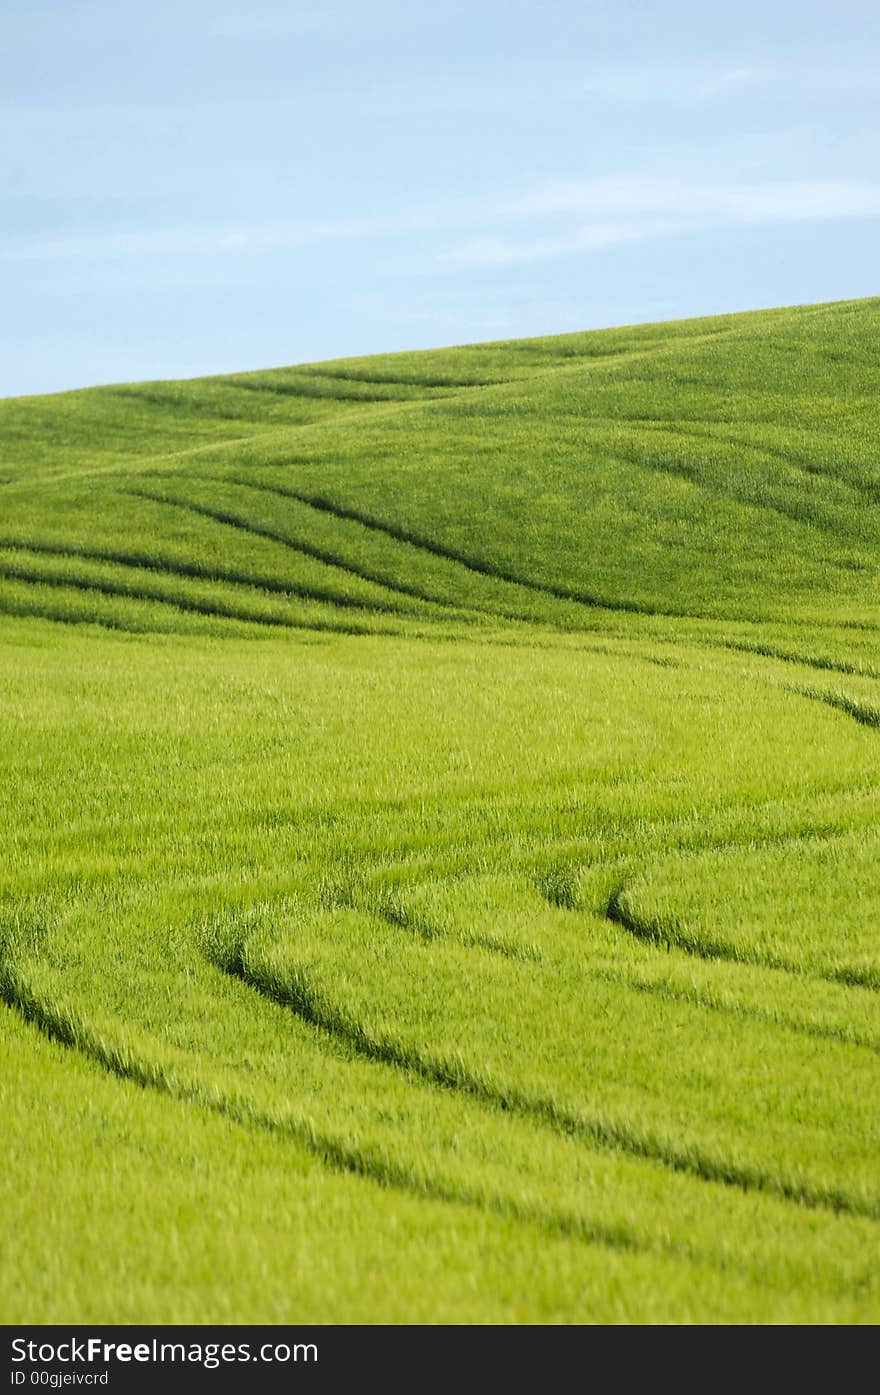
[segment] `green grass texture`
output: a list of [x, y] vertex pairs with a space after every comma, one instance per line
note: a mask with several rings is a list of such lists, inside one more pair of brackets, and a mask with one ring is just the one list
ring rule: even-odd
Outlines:
[[6, 1323], [876, 1323], [880, 1318], [880, 824], [880, 299], [0, 401], [0, 1201], [4, 1222], [0, 1317]]

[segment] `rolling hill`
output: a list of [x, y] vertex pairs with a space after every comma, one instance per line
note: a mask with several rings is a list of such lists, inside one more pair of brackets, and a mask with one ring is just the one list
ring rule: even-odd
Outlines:
[[5, 1322], [876, 1321], [880, 1312], [878, 1119], [877, 783], [880, 776], [880, 299], [0, 401], [0, 1094], [7, 1165], [0, 1190], [9, 1236], [0, 1307]]

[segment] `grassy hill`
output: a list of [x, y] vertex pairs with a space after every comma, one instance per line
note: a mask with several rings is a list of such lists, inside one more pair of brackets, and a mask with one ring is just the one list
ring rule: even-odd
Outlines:
[[880, 1314], [878, 1116], [877, 782], [880, 772], [879, 300], [0, 401], [0, 1107], [8, 1162], [0, 1190], [9, 1233], [0, 1307], [4, 1321], [876, 1321]]

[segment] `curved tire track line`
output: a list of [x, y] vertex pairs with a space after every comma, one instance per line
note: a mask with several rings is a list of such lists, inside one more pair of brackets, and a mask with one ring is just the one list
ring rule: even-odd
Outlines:
[[736, 1018], [743, 1018], [812, 1038], [855, 1047], [880, 1054], [880, 1036], [873, 1037], [843, 1028], [810, 1023], [801, 1019], [785, 1017], [749, 1004], [738, 1002], [724, 1002], [699, 988], [678, 987], [668, 982], [647, 980], [612, 970], [600, 969], [592, 972], [595, 977], [612, 984], [623, 986], [637, 992], [656, 996], [669, 1001], [685, 1003], [704, 1010], [717, 1012]]
[[[0, 538], [0, 550], [109, 564], [162, 576], [245, 588], [283, 597], [292, 597], [343, 608], [382, 612], [424, 618], [426, 611], [414, 606], [408, 607], [390, 600], [349, 597], [337, 592], [270, 577], [256, 576], [222, 567], [210, 568], [194, 563], [173, 562], [151, 557], [147, 553], [126, 552], [18, 539]], [[0, 572], [9, 565], [0, 558]]]
[[[371, 533], [376, 533], [386, 539], [412, 547], [419, 553], [430, 555], [455, 567], [460, 566], [471, 574], [477, 574], [483, 578], [532, 590], [527, 583], [513, 582], [486, 569], [479, 571], [454, 555], [438, 550], [427, 543], [421, 543], [410, 537], [402, 536], [396, 531], [348, 511], [342, 512], [317, 504], [309, 497], [281, 486], [235, 477], [228, 477], [231, 482], [240, 487], [269, 494], [284, 500], [297, 503], [320, 513], [332, 515], [338, 522], [353, 523]], [[552, 619], [543, 618], [511, 606], [473, 605], [439, 596], [425, 587], [403, 587], [407, 592], [438, 606], [460, 609], [492, 619], [500, 618], [532, 625], [538, 623], [552, 627]]]
[[[629, 453], [620, 454], [616, 457], [619, 463], [683, 480], [693, 487], [728, 503], [766, 513], [773, 513], [789, 522], [840, 541], [838, 531], [834, 525], [791, 507], [781, 501], [762, 498], [734, 485], [725, 485], [718, 480], [709, 479], [702, 475], [698, 466], [656, 457], [650, 458], [642, 455], [637, 448]], [[658, 437], [665, 434], [677, 440], [682, 439], [673, 427], [664, 425], [644, 434]], [[615, 450], [621, 451], [618, 443]]]
[[[324, 633], [340, 633], [354, 635], [371, 635], [376, 632], [368, 626], [300, 619], [271, 618], [192, 598], [179, 597], [172, 599], [145, 589], [107, 583], [85, 583], [72, 578], [48, 577], [36, 571], [28, 573], [26, 568], [12, 570], [0, 563], [0, 576], [27, 584], [44, 586], [57, 590], [70, 590], [80, 595], [146, 602], [166, 607], [172, 611], [266, 627], [270, 630], [292, 632], [303, 630]], [[135, 633], [152, 633], [150, 625], [134, 628], [121, 619], [94, 617], [87, 618], [53, 614], [38, 605], [26, 611], [14, 609], [0, 596], [0, 612], [20, 614], [30, 614], [62, 623], [96, 623], [108, 628]]]
[[[716, 648], [721, 648], [734, 652], [743, 653], [813, 669], [820, 672], [840, 673], [847, 676], [880, 679], [880, 668], [870, 664], [861, 666], [845, 659], [837, 660], [815, 655], [804, 655], [769, 644], [753, 643], [746, 640], [712, 640], [708, 639], [702, 642]], [[790, 689], [807, 696], [807, 689]]]
[[[867, 1035], [844, 1026], [811, 1023], [803, 1018], [782, 1015], [741, 1000], [724, 1001], [715, 995], [711, 987], [704, 988], [694, 984], [679, 986], [667, 980], [645, 978], [638, 973], [640, 965], [634, 964], [630, 969], [588, 968], [586, 972], [597, 979], [670, 1001], [688, 1003], [700, 1009], [751, 1020], [814, 1038], [857, 1047], [880, 1053], [880, 1035]], [[536, 877], [535, 886], [551, 906], [568, 912], [601, 918], [603, 911], [595, 906], [583, 906], [566, 894], [564, 885], [552, 891], [545, 873]], [[791, 846], [807, 840], [811, 835], [795, 835], [790, 838], [754, 843], [734, 842], [711, 846], [703, 851], [720, 852]], [[698, 957], [707, 962], [723, 962], [735, 966], [746, 966], [743, 958], [716, 956], [714, 960], [666, 940], [662, 947], [680, 949], [690, 957]], [[636, 934], [606, 910], [603, 917], [644, 943], [646, 937]], [[747, 966], [791, 975], [791, 970], [762, 963]], [[796, 977], [829, 981], [797, 970]]]
[[[671, 618], [689, 619], [696, 618], [679, 612], [657, 610], [635, 602], [618, 601], [569, 590], [546, 583], [530, 580], [465, 555], [401, 526], [384, 521], [353, 507], [333, 503], [324, 496], [306, 494], [276, 485], [260, 483], [248, 485], [295, 501], [341, 520], [355, 522], [396, 541], [406, 543], [441, 559], [458, 564], [474, 574], [563, 601], [581, 605], [588, 609]], [[510, 618], [529, 619], [534, 617], [518, 615]], [[235, 483], [244, 484], [239, 478]]]
[[239, 515], [226, 510], [214, 509], [191, 501], [132, 488], [126, 491], [141, 498], [190, 512], [220, 524], [279, 544], [291, 551], [319, 561], [348, 575], [377, 586], [391, 593], [420, 601], [430, 606], [443, 607], [465, 622], [476, 616], [482, 617], [484, 612], [458, 603], [439, 601], [416, 588], [394, 582], [344, 563], [327, 550], [302, 542], [295, 542], [281, 533], [254, 523]]
[[463, 1063], [438, 1061], [391, 1039], [372, 1036], [357, 1022], [311, 989], [305, 977], [283, 983], [274, 976], [247, 969], [241, 956], [223, 966], [225, 971], [265, 997], [290, 1010], [306, 1022], [338, 1040], [364, 1058], [416, 1076], [437, 1087], [458, 1091], [494, 1108], [508, 1110], [534, 1122], [545, 1125], [558, 1134], [575, 1137], [599, 1149], [659, 1163], [674, 1172], [687, 1174], [701, 1181], [737, 1187], [746, 1192], [758, 1192], [813, 1209], [880, 1219], [880, 1200], [856, 1199], [837, 1189], [817, 1187], [763, 1171], [758, 1167], [716, 1157], [699, 1147], [677, 1148], [648, 1133], [641, 1133], [623, 1124], [565, 1111], [547, 1099], [500, 1087], [473, 1074]]
[[[0, 957], [0, 999], [50, 1041], [77, 1053], [118, 1078], [193, 1105], [236, 1123], [292, 1140], [330, 1169], [363, 1178], [386, 1188], [395, 1188], [416, 1198], [471, 1207], [587, 1243], [616, 1250], [666, 1254], [673, 1258], [698, 1258], [682, 1254], [680, 1244], [647, 1241], [623, 1223], [606, 1225], [565, 1210], [548, 1210], [442, 1180], [397, 1163], [381, 1151], [360, 1150], [316, 1129], [307, 1119], [293, 1114], [282, 1120], [256, 1108], [244, 1097], [230, 1096], [177, 1078], [161, 1066], [140, 1059], [127, 1050], [106, 1042], [71, 1015], [38, 998], [4, 958]], [[254, 986], [242, 980], [249, 992]]]
[[361, 900], [357, 898], [341, 900], [337, 903], [339, 909], [350, 909], [371, 915], [408, 934], [417, 942], [428, 944], [440, 942], [456, 944], [464, 948], [473, 948], [517, 962], [535, 963], [540, 962], [543, 956], [536, 946], [517, 942], [473, 930], [467, 934], [451, 933], [425, 919], [410, 914], [405, 907], [397, 907], [379, 899], [371, 900], [368, 895]]
[[[787, 452], [781, 447], [768, 444], [761, 445], [730, 435], [722, 435], [703, 428], [710, 426], [712, 422], [698, 422], [691, 426], [690, 419], [687, 424], [669, 421], [667, 429], [682, 436], [692, 436], [696, 438], [728, 445], [736, 449], [744, 449], [768, 458], [777, 459], [809, 476], [833, 480], [864, 500], [874, 503], [880, 502], [880, 484], [869, 480], [859, 480], [804, 457]], [[835, 444], [835, 436], [827, 439], [829, 444]], [[719, 422], [722, 428], [727, 423]]]
[[842, 693], [837, 693], [793, 685], [785, 685], [786, 690], [798, 696], [820, 703], [844, 714], [864, 726], [875, 729], [880, 728], [880, 708], [850, 697]]
[[622, 903], [627, 887], [621, 886], [610, 896], [606, 909], [606, 918], [643, 942], [660, 947], [670, 946], [704, 960], [737, 963], [784, 972], [801, 978], [825, 981], [853, 989], [880, 993], [880, 975], [879, 971], [850, 966], [835, 970], [807, 969], [793, 961], [773, 955], [761, 954], [747, 947], [738, 948], [726, 941], [704, 936], [691, 937], [658, 919], [645, 919]]
[[[329, 404], [342, 403], [362, 406], [381, 405], [392, 403], [407, 403], [418, 405], [435, 399], [413, 396], [400, 396], [393, 393], [368, 393], [322, 391], [323, 381], [315, 375], [312, 382], [300, 380], [294, 383], [250, 383], [233, 377], [231, 384], [236, 390], [273, 397], [293, 399], [301, 398], [311, 401], [321, 401]], [[340, 379], [340, 381], [361, 381], [356, 379]], [[317, 423], [308, 423], [320, 425], [320, 417]]]

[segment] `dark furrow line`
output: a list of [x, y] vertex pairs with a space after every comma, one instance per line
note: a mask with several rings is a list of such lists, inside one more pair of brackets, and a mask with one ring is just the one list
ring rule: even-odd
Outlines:
[[[687, 641], [705, 649], [725, 649], [771, 659], [824, 672], [837, 672], [848, 676], [880, 679], [880, 670], [872, 665], [857, 665], [849, 661], [802, 655], [781, 649], [773, 645], [747, 641], [728, 640], [707, 636], [697, 641]], [[759, 683], [821, 703], [843, 712], [862, 725], [872, 728], [880, 728], [880, 708], [845, 695], [788, 683], [782, 683], [766, 675], [742, 672], [738, 676], [752, 683]], [[684, 666], [683, 661], [677, 660], [676, 667]]]
[[[547, 363], [541, 367], [536, 366], [536, 372], [545, 372], [549, 369], [560, 369], [593, 366], [616, 366], [622, 360], [631, 359], [640, 361], [651, 357], [663, 357], [669, 348], [684, 350], [720, 339], [742, 337], [744, 331], [726, 326], [715, 329], [707, 329], [689, 336], [670, 334], [651, 340], [641, 339], [626, 346], [617, 348], [577, 349], [568, 354], [541, 347], [547, 340], [559, 337], [553, 335], [514, 341], [500, 341], [505, 352], [524, 353], [542, 352], [547, 355]], [[460, 349], [483, 350], [491, 345], [465, 346]], [[640, 326], [630, 326], [635, 330]]]
[[537, 947], [526, 944], [520, 944], [473, 930], [465, 937], [451, 934], [409, 914], [406, 909], [381, 900], [371, 901], [368, 897], [361, 902], [354, 898], [337, 904], [369, 913], [427, 943], [442, 941], [479, 949], [514, 961], [536, 963], [543, 957]]
[[[332, 405], [334, 401], [350, 404], [340, 406], [340, 410], [302, 421], [288, 420], [271, 421], [246, 436], [234, 437], [219, 437], [192, 448], [166, 451], [138, 458], [139, 465], [176, 458], [227, 450], [233, 446], [261, 443], [282, 433], [320, 429], [340, 421], [351, 421], [353, 415], [349, 406], [358, 405], [378, 411], [382, 408], [417, 408], [439, 401], [452, 400], [462, 389], [453, 387], [441, 398], [432, 397], [354, 396], [339, 398], [328, 394], [322, 395], [315, 393], [308, 394], [308, 400], [322, 400]], [[228, 419], [243, 425], [257, 426], [258, 419], [232, 414]], [[505, 386], [507, 380], [498, 384], [492, 383], [485, 386]], [[245, 388], [253, 392], [271, 389]], [[215, 413], [207, 419], [215, 420]], [[481, 386], [474, 384], [468, 390]], [[243, 386], [238, 382], [232, 386]]]
[[374, 634], [373, 630], [365, 626], [324, 623], [316, 621], [273, 618], [244, 610], [239, 610], [194, 598], [177, 597], [173, 599], [154, 593], [149, 589], [95, 582], [85, 583], [69, 577], [47, 577], [36, 570], [30, 571], [26, 568], [12, 568], [0, 562], [0, 576], [57, 589], [70, 589], [83, 593], [159, 604], [175, 610], [285, 630], [303, 629], [357, 635]]
[[129, 622], [109, 616], [104, 617], [84, 615], [78, 616], [68, 615], [53, 610], [47, 606], [31, 607], [13, 601], [0, 595], [0, 614], [22, 619], [38, 619], [65, 625], [94, 625], [109, 631], [137, 635], [166, 633], [149, 626], [139, 627]]
[[869, 1036], [842, 1026], [814, 1024], [802, 1019], [784, 1017], [752, 1004], [726, 1002], [699, 987], [679, 987], [668, 982], [646, 980], [621, 972], [605, 969], [587, 970], [591, 976], [617, 986], [622, 986], [647, 995], [656, 996], [668, 1001], [684, 1003], [737, 1018], [745, 1018], [816, 1039], [863, 1048], [880, 1055], [880, 1038]]
[[[697, 987], [679, 988], [669, 982], [645, 980], [627, 972], [584, 966], [588, 976], [642, 993], [776, 1026], [821, 1040], [829, 1040], [862, 1047], [880, 1054], [880, 1037], [875, 1038], [834, 1026], [823, 1026], [792, 1018], [786, 1018], [749, 1004], [723, 1002], [709, 990], [705, 992]], [[479, 949], [521, 962], [541, 963], [545, 957], [537, 946], [512, 943], [475, 932], [466, 938], [452, 935], [409, 917], [405, 911], [367, 899], [362, 904], [354, 898], [342, 903], [356, 909], [364, 909], [428, 942], [441, 940]], [[549, 905], [571, 911], [584, 913], [585, 908], [567, 904], [559, 894], [552, 896], [546, 882], [538, 878], [533, 884]]]
[[[837, 672], [845, 675], [873, 679], [880, 679], [880, 668], [870, 665], [861, 665], [845, 660], [835, 660], [813, 655], [807, 656], [779, 648], [774, 645], [745, 641], [707, 639], [701, 642], [717, 648], [724, 648], [732, 651], [751, 654], [826, 672]], [[800, 688], [793, 691], [806, 692]]]
[[[183, 398], [171, 393], [154, 390], [136, 389], [114, 386], [108, 386], [97, 389], [101, 396], [120, 398], [128, 403], [171, 410], [189, 417], [195, 417], [201, 422], [230, 422], [240, 426], [245, 422], [256, 425], [259, 417], [248, 418], [231, 407], [226, 408], [215, 398], [200, 399], [194, 396]], [[208, 444], [216, 446], [227, 444], [223, 437], [219, 436]]]
[[[705, 853], [752, 852], [793, 847], [799, 844], [842, 839], [857, 831], [855, 827], [842, 827], [832, 824], [813, 825], [798, 830], [734, 836], [706, 837], [702, 826], [695, 827], [690, 838], [690, 827], [676, 828], [674, 819], [662, 818], [658, 827], [658, 841], [647, 848], [641, 847], [638, 856], [639, 862], [677, 852], [700, 855]], [[584, 903], [571, 879], [583, 866], [596, 866], [597, 849], [582, 833], [580, 838], [559, 836], [544, 842], [533, 850], [526, 848], [520, 853], [522, 870], [530, 869], [536, 891], [552, 906], [569, 911], [607, 917], [607, 905]], [[625, 838], [631, 835], [632, 827], [625, 823], [604, 822], [595, 825], [594, 837], [607, 833], [614, 838]], [[619, 854], [612, 865], [622, 875], [632, 875], [637, 868], [636, 852]], [[547, 867], [547, 855], [560, 847], [570, 850], [562, 865]], [[579, 855], [576, 849], [579, 842], [586, 847], [584, 853]], [[620, 885], [617, 894], [622, 894], [626, 887]], [[735, 804], [732, 812], [741, 812]]]
[[707, 961], [722, 961], [778, 970], [803, 979], [816, 979], [873, 992], [880, 992], [880, 973], [874, 970], [851, 966], [833, 970], [807, 969], [793, 961], [771, 954], [761, 954], [747, 947], [737, 949], [724, 941], [705, 936], [692, 936], [659, 920], [645, 920], [625, 906], [622, 899], [627, 888], [621, 886], [610, 896], [605, 913], [608, 919], [644, 942], [658, 946], [671, 946]]
[[[495, 608], [487, 604], [480, 606], [462, 601], [450, 600], [432, 593], [427, 587], [419, 588], [410, 584], [381, 580], [379, 584], [398, 587], [405, 592], [435, 605], [487, 617], [506, 619], [533, 625], [538, 618], [542, 624], [553, 627], [552, 619], [535, 615], [506, 605]], [[217, 483], [232, 483], [239, 487], [268, 494], [322, 511], [311, 500], [284, 487], [231, 476], [218, 478]], [[430, 547], [421, 545], [403, 537], [399, 537], [381, 525], [368, 523], [362, 518], [339, 513], [335, 516], [342, 522], [354, 522], [368, 530], [415, 547], [417, 551], [431, 551]], [[455, 564], [457, 558], [435, 551], [431, 554]], [[384, 573], [364, 573], [365, 579], [379, 579]], [[505, 580], [487, 571], [480, 574], [496, 580]]]
[[791, 454], [782, 448], [768, 443], [760, 445], [731, 436], [720, 436], [711, 431], [692, 426], [690, 421], [670, 423], [666, 428], [673, 433], [721, 443], [780, 460], [789, 465], [793, 465], [811, 476], [831, 479], [874, 503], [880, 501], [880, 485], [872, 481], [854, 479], [828, 466], [812, 461], [807, 457]]
[[[375, 602], [362, 598], [347, 597], [333, 591], [267, 577], [257, 577], [225, 567], [211, 568], [195, 563], [178, 562], [174, 563], [142, 553], [91, 548], [70, 544], [61, 545], [0, 537], [0, 548], [51, 556], [76, 558], [87, 561], [104, 562], [146, 571], [158, 575], [247, 587], [287, 598], [291, 596], [341, 607], [423, 617], [425, 612], [416, 607], [406, 607], [390, 599], [379, 598]], [[0, 560], [0, 568], [7, 565]]]
[[[285, 497], [342, 520], [355, 522], [394, 540], [411, 545], [439, 558], [458, 564], [474, 574], [583, 606], [587, 608], [670, 618], [690, 619], [695, 618], [678, 612], [657, 610], [640, 603], [605, 599], [555, 586], [551, 583], [528, 580], [478, 559], [469, 557], [401, 526], [380, 520], [351, 506], [335, 504], [323, 496], [305, 494], [282, 486], [248, 482], [247, 487], [258, 489]], [[534, 619], [524, 615], [509, 618]], [[234, 480], [240, 485], [246, 481]]]
[[[503, 386], [516, 382], [529, 380], [516, 378], [512, 379], [502, 378], [477, 381], [469, 380], [456, 380], [440, 376], [421, 378], [399, 378], [387, 377], [380, 374], [364, 374], [339, 372], [325, 369], [314, 376], [347, 382], [394, 387], [395, 386], [434, 389], [448, 389], [450, 393], [464, 390]], [[434, 401], [439, 399], [403, 399], [417, 401]]]
[[545, 1125], [560, 1134], [581, 1139], [595, 1147], [654, 1162], [706, 1182], [734, 1186], [746, 1192], [763, 1192], [810, 1209], [827, 1210], [880, 1219], [880, 1201], [859, 1200], [835, 1188], [817, 1187], [725, 1158], [715, 1157], [696, 1144], [684, 1148], [618, 1122], [576, 1114], [560, 1108], [552, 1100], [496, 1085], [473, 1074], [461, 1061], [435, 1060], [389, 1037], [375, 1037], [313, 991], [304, 977], [294, 974], [282, 981], [271, 973], [262, 974], [240, 958], [224, 965], [226, 971], [269, 999], [292, 1010], [298, 1017], [343, 1043], [364, 1058], [413, 1074], [440, 1088], [453, 1090]]
[[390, 581], [376, 573], [344, 563], [327, 550], [301, 541], [295, 542], [276, 531], [254, 523], [235, 513], [143, 490], [133, 488], [126, 491], [137, 496], [191, 512], [219, 523], [277, 543], [296, 553], [310, 557], [360, 580], [369, 582], [397, 594], [419, 600], [429, 605], [439, 606], [454, 612], [457, 618], [467, 620], [469, 616], [485, 614], [474, 607], [438, 599], [414, 587], [401, 582]]
[[254, 1107], [246, 1098], [220, 1094], [193, 1081], [181, 1081], [161, 1066], [138, 1058], [129, 1051], [102, 1040], [73, 1015], [39, 999], [4, 958], [0, 956], [0, 1000], [51, 1041], [86, 1058], [118, 1078], [187, 1103], [193, 1103], [232, 1122], [293, 1140], [329, 1168], [406, 1192], [416, 1198], [470, 1206], [605, 1248], [679, 1253], [680, 1246], [646, 1243], [625, 1223], [609, 1225], [587, 1219], [567, 1211], [530, 1206], [441, 1179], [392, 1161], [386, 1152], [358, 1149], [316, 1129], [309, 1120], [294, 1115], [282, 1120]]
[[[721, 499], [747, 507], [774, 513], [790, 522], [815, 530], [840, 542], [840, 531], [834, 524], [803, 513], [778, 501], [756, 497], [744, 489], [733, 486], [726, 487], [720, 483], [702, 477], [696, 467], [674, 462], [667, 459], [642, 457], [633, 452], [632, 457], [625, 454], [619, 457], [621, 463], [632, 464], [681, 479]], [[668, 428], [669, 434], [676, 435], [675, 431]]]
[[785, 684], [785, 690], [813, 701], [818, 702], [842, 712], [860, 724], [873, 729], [880, 728], [880, 708], [851, 698], [844, 694], [824, 691], [796, 685]]
[[366, 406], [376, 403], [411, 402], [416, 406], [425, 399], [413, 398], [402, 398], [388, 394], [359, 394], [352, 392], [321, 391], [320, 383], [305, 383], [285, 384], [249, 383], [238, 380], [232, 382], [230, 386], [247, 392], [287, 398], [304, 398], [310, 401], [323, 401], [331, 404], [335, 402], [346, 402]]
[[0, 576], [33, 584], [43, 585], [56, 589], [66, 589], [124, 599], [143, 601], [169, 606], [177, 610], [193, 612], [218, 618], [232, 619], [276, 627], [290, 628], [293, 622], [238, 612], [200, 600], [182, 597], [173, 599], [154, 593], [148, 589], [109, 582], [84, 582], [73, 577], [58, 577], [46, 576], [37, 569], [10, 565], [0, 561]]

